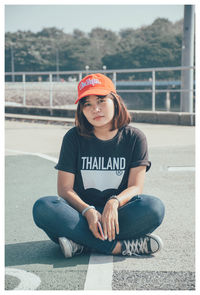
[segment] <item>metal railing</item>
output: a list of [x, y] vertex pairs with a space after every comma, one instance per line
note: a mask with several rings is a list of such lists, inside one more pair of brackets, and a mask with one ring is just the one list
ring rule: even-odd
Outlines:
[[[69, 85], [73, 85], [73, 90], [74, 92], [78, 83], [83, 77], [85, 75], [98, 72], [110, 76], [110, 77], [115, 85], [118, 93], [122, 92], [125, 93], [151, 93], [151, 110], [154, 111], [156, 110], [156, 94], [162, 93], [166, 93], [166, 102], [168, 112], [170, 107], [170, 95], [172, 92], [177, 93], [187, 92], [188, 93], [195, 93], [195, 89], [184, 89], [181, 85], [181, 78], [177, 81], [170, 80], [166, 81], [166, 79], [162, 80], [156, 80], [156, 74], [159, 72], [190, 71], [194, 71], [194, 67], [163, 67], [158, 68], [131, 69], [111, 70], [77, 71], [43, 72], [5, 72], [5, 93], [8, 89], [11, 84], [15, 86], [9, 88], [16, 91], [15, 85], [20, 85], [21, 89], [23, 92], [23, 100], [22, 105], [27, 106], [27, 90], [31, 90], [29, 83], [38, 83], [41, 85], [45, 85], [46, 87], [45, 91], [49, 93], [49, 105], [51, 108], [54, 107], [54, 97], [53, 95], [55, 91], [54, 86], [64, 85], [63, 89]], [[134, 74], [136, 75], [140, 73], [150, 73], [148, 80], [141, 81], [133, 79], [123, 80], [125, 79], [119, 80], [118, 75], [127, 74], [127, 75]], [[163, 85], [167, 86], [172, 85], [180, 86], [180, 88], [172, 89], [167, 88], [163, 89], [158, 89], [158, 87]], [[67, 82], [61, 77], [68, 76], [68, 83], [61, 84], [62, 81]], [[130, 86], [133, 88], [138, 85], [143, 89], [130, 89]], [[120, 87], [127, 87], [128, 89], [120, 89]], [[29, 82], [31, 77], [34, 82]], [[146, 87], [150, 87], [147, 90]], [[33, 87], [31, 91], [34, 91]], [[11, 80], [8, 82], [9, 78]]]

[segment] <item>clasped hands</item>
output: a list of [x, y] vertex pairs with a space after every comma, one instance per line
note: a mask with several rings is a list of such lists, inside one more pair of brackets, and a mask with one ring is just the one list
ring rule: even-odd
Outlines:
[[[107, 239], [111, 241], [115, 239], [116, 234], [119, 234], [118, 212], [118, 210], [119, 202], [115, 199], [110, 199], [106, 204], [102, 213], [102, 214], [96, 210], [92, 209], [88, 210], [85, 214], [85, 216], [87, 220], [89, 228], [92, 232], [95, 237], [100, 239], [103, 240]], [[105, 239], [102, 237], [98, 229], [98, 222], [99, 220], [101, 224], [103, 229]]]

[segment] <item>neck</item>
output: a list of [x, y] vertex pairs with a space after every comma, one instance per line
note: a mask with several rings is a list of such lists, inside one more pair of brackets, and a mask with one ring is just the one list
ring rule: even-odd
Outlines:
[[107, 140], [111, 139], [117, 134], [118, 130], [119, 129], [117, 129], [110, 131], [110, 126], [107, 126], [103, 127], [99, 127], [101, 128], [95, 127], [94, 129], [94, 133], [96, 137], [103, 140]]

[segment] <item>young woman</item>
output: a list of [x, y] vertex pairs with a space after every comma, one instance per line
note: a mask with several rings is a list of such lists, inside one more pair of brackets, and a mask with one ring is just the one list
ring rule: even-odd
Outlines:
[[63, 139], [59, 160], [55, 167], [58, 171], [58, 196], [50, 196], [41, 198], [34, 204], [33, 211], [34, 220], [37, 226], [44, 230], [51, 240], [60, 244], [65, 257], [70, 257], [92, 249], [100, 253], [118, 255], [146, 255], [155, 253], [162, 248], [162, 242], [160, 238], [152, 233], [162, 222], [164, 215], [164, 204], [156, 197], [142, 194], [146, 170], [150, 169], [151, 163], [148, 159], [148, 154], [146, 137], [139, 129], [129, 126], [130, 116], [121, 98], [116, 92], [114, 85], [109, 78], [101, 74], [92, 74], [83, 78], [78, 85], [78, 99], [74, 102], [78, 104], [76, 115], [76, 126], [67, 132]]

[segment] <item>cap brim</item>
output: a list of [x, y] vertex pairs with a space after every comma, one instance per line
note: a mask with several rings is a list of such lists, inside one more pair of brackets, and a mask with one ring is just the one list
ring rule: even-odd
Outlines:
[[94, 88], [96, 89], [91, 89], [87, 91], [84, 92], [75, 102], [76, 105], [77, 103], [81, 98], [91, 95], [106, 95], [110, 93], [111, 92], [110, 90], [100, 89]]

